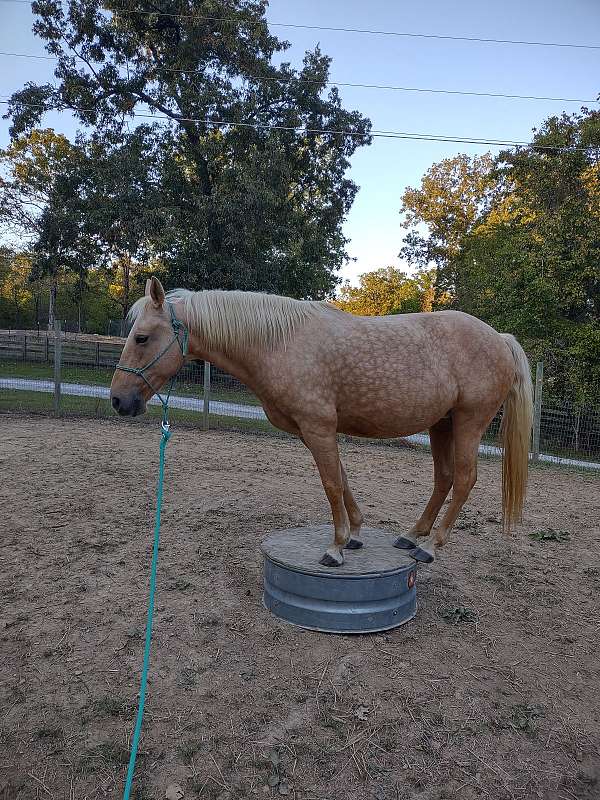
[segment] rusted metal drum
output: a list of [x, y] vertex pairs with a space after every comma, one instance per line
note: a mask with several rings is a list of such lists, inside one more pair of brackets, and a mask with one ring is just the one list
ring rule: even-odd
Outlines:
[[375, 528], [363, 528], [361, 536], [365, 546], [359, 550], [345, 550], [345, 564], [336, 568], [320, 566], [319, 560], [332, 541], [333, 529], [328, 525], [294, 528], [272, 532], [262, 543], [261, 548], [264, 555], [264, 606], [278, 618], [307, 629], [335, 633], [368, 633], [386, 630], [400, 626], [416, 615], [416, 562], [392, 546], [395, 535]]

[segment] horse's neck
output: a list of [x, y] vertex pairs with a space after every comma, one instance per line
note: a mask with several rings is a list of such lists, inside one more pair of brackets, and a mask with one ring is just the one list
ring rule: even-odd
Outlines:
[[251, 389], [255, 390], [254, 377], [257, 373], [257, 369], [260, 365], [260, 353], [254, 349], [246, 351], [242, 354], [227, 354], [220, 350], [203, 347], [196, 335], [190, 334], [188, 354], [191, 359], [208, 361], [222, 371], [235, 377]]

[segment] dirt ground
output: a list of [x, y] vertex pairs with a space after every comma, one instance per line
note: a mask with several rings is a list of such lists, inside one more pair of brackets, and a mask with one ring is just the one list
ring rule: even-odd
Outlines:
[[[417, 618], [392, 632], [359, 637], [326, 635], [297, 629], [272, 618], [261, 605], [262, 566], [258, 542], [275, 528], [328, 521], [328, 508], [310, 455], [297, 442], [243, 434], [176, 429], [168, 448], [167, 481], [149, 693], [133, 798], [160, 800], [169, 784], [179, 784], [188, 798], [220, 799], [288, 796], [304, 800], [406, 800], [540, 798], [544, 800], [600, 798], [600, 574], [597, 478], [547, 469], [533, 469], [524, 526], [513, 539], [502, 538], [499, 522], [500, 463], [481, 461], [479, 482], [441, 559], [419, 570]], [[121, 798], [142, 656], [159, 434], [153, 426], [122, 422], [2, 415], [0, 574], [0, 800]], [[428, 498], [432, 462], [426, 452], [345, 443], [342, 454], [368, 523], [396, 533], [406, 531]], [[550, 539], [538, 542], [527, 534], [551, 530]]]

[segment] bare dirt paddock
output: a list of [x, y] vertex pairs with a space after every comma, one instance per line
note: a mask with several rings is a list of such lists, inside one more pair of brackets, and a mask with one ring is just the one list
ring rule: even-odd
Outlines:
[[[478, 485], [442, 560], [419, 570], [419, 609], [415, 621], [386, 634], [352, 637], [305, 632], [276, 621], [262, 608], [260, 539], [276, 527], [327, 521], [328, 510], [310, 454], [293, 441], [246, 435], [178, 429], [170, 442], [151, 677], [134, 797], [161, 799], [168, 784], [179, 783], [188, 798], [243, 798], [285, 796], [304, 800], [530, 798], [581, 800], [600, 797], [600, 670], [598, 662], [600, 577], [598, 502], [600, 483], [593, 477], [545, 469], [533, 470], [525, 524], [515, 539], [502, 538], [499, 522], [499, 462], [482, 460]], [[153, 425], [3, 415], [1, 436], [0, 665], [0, 796], [1, 800], [120, 798], [122, 791], [141, 663], [159, 434]], [[432, 461], [426, 452], [344, 444], [344, 460], [369, 524], [404, 532], [427, 499]], [[571, 535], [540, 543], [527, 534], [549, 529]]]

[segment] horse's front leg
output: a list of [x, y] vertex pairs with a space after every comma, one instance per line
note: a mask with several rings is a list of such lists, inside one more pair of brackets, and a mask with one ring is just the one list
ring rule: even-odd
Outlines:
[[349, 519], [344, 502], [344, 484], [341, 463], [339, 457], [335, 426], [329, 428], [307, 430], [302, 428], [302, 439], [312, 454], [318, 469], [324, 489], [331, 507], [335, 531], [334, 542], [326, 551], [320, 561], [322, 565], [332, 567], [342, 565], [344, 561], [343, 550], [350, 538], [350, 526]]

